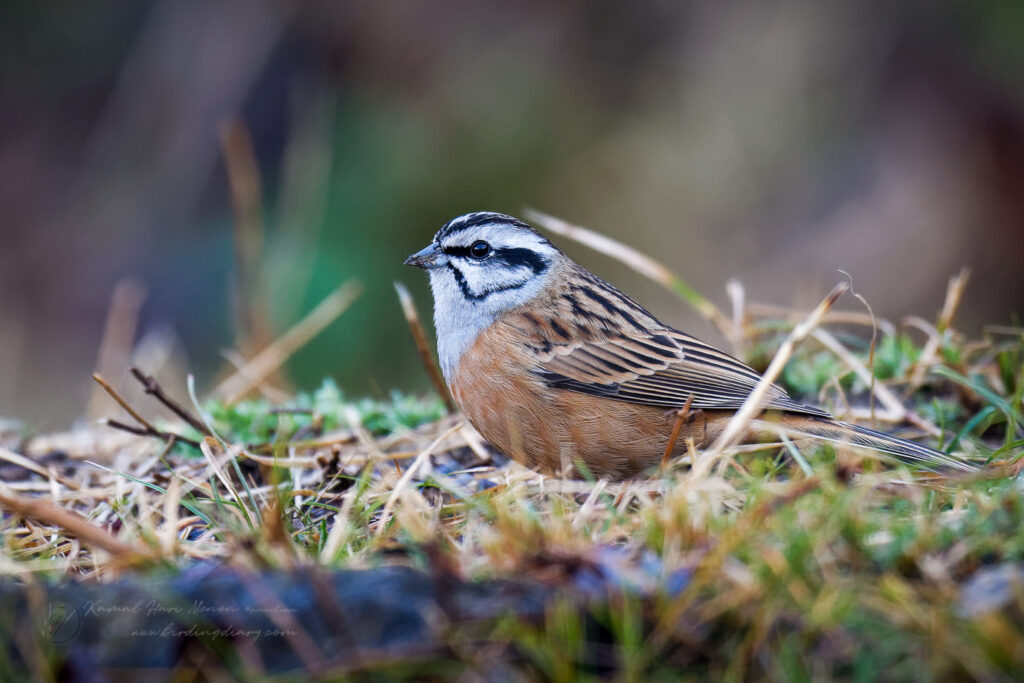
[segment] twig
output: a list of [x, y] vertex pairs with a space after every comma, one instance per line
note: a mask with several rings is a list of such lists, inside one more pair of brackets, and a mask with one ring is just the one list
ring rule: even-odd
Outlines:
[[129, 371], [143, 385], [146, 394], [154, 396], [157, 400], [192, 427], [195, 431], [208, 436], [212, 436], [204, 424], [176, 401], [166, 394], [154, 377], [145, 374], [139, 368], [132, 366]]
[[723, 334], [731, 339], [734, 333], [731, 321], [708, 299], [674, 273], [662, 263], [618, 241], [583, 227], [572, 224], [534, 209], [526, 208], [524, 212], [527, 217], [550, 231], [577, 241], [601, 253], [616, 259], [645, 276], [655, 281], [680, 296], [705, 318], [713, 322]]
[[238, 400], [332, 322], [353, 303], [362, 291], [362, 287], [358, 282], [350, 281], [341, 286], [329, 295], [305, 317], [269, 346], [255, 356], [241, 369], [225, 380], [211, 392], [211, 396], [230, 404]]
[[423, 326], [420, 320], [412, 297], [405, 286], [395, 281], [394, 285], [402, 307], [403, 313], [411, 331], [421, 362], [436, 390], [444, 401], [449, 413], [457, 412], [457, 408], [450, 396], [440, 371], [434, 359], [427, 341]]
[[176, 442], [181, 442], [199, 448], [199, 442], [190, 438], [170, 432], [153, 428], [139, 427], [130, 425], [111, 419], [101, 420], [101, 424], [122, 431], [142, 436], [159, 438], [166, 441], [172, 439]]
[[158, 430], [148, 421], [136, 412], [113, 388], [99, 373], [93, 373], [92, 377], [133, 419], [145, 428], [148, 434], [157, 434]]
[[691, 393], [688, 397], [683, 407], [679, 410], [668, 442], [664, 451], [660, 466], [661, 471], [665, 468], [669, 462], [680, 433], [681, 427], [684, 422], [689, 415], [694, 395]]

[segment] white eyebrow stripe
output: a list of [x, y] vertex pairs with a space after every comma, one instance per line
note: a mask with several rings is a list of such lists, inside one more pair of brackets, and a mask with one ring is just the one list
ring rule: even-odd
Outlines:
[[525, 248], [547, 255], [554, 253], [555, 249], [546, 239], [539, 235], [521, 229], [499, 224], [479, 226], [454, 235], [442, 242], [442, 246], [451, 246], [468, 247], [477, 241], [482, 240], [487, 242], [494, 248]]

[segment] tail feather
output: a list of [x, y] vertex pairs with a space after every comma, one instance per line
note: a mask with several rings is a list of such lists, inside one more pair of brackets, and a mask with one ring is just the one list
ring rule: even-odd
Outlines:
[[808, 417], [787, 416], [780, 422], [760, 421], [770, 431], [777, 431], [781, 429], [791, 434], [798, 434], [824, 440], [872, 450], [888, 455], [899, 461], [932, 471], [945, 471], [954, 470], [966, 472], [978, 471], [979, 467], [955, 455], [947, 454], [924, 445], [860, 426], [833, 420]]

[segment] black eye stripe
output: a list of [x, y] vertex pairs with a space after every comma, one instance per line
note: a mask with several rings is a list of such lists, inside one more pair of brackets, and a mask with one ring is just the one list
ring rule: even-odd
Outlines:
[[510, 267], [522, 266], [530, 269], [535, 274], [539, 274], [545, 271], [549, 264], [548, 259], [534, 251], [530, 249], [522, 248], [504, 248], [494, 250], [492, 258]]
[[[497, 262], [508, 267], [527, 267], [536, 274], [543, 273], [547, 268], [550, 262], [545, 257], [530, 249], [524, 248], [492, 248], [489, 259]], [[442, 252], [450, 256], [457, 257], [472, 258], [471, 246], [448, 246], [442, 248]]]
[[466, 246], [449, 246], [447, 247], [442, 247], [442, 252], [450, 256], [463, 257], [470, 257], [470, 247]]

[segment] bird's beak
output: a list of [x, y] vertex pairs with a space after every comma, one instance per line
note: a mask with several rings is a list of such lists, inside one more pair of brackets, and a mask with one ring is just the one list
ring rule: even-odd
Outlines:
[[404, 264], [418, 267], [426, 269], [430, 269], [439, 266], [438, 258], [441, 254], [440, 250], [432, 243], [425, 248], [411, 255], [405, 259]]

